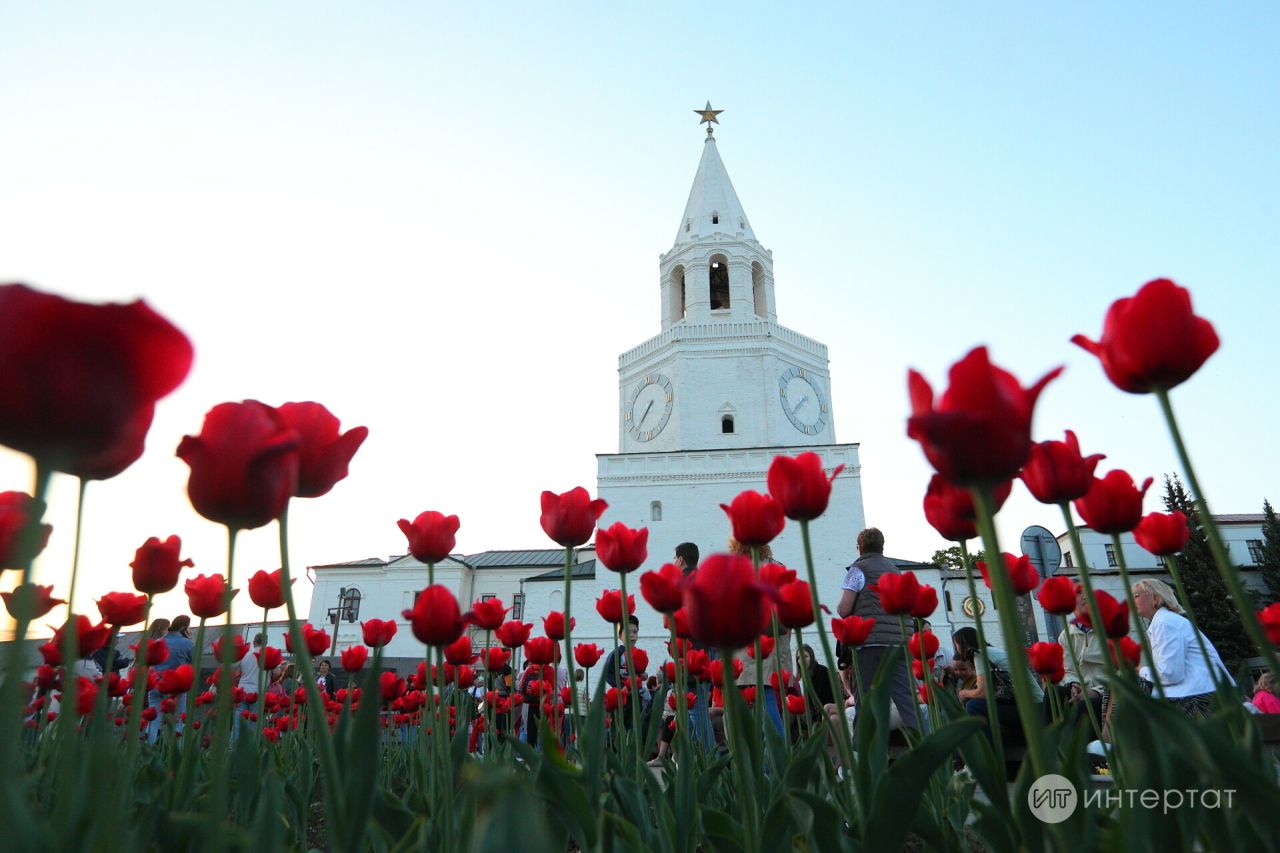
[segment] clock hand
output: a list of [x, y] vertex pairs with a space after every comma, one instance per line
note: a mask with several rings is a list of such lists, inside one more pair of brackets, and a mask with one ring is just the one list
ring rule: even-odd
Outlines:
[[791, 411], [792, 415], [797, 414], [799, 410], [807, 401], [807, 395], [804, 395], [796, 405]]
[[638, 429], [643, 423], [649, 412], [652, 408], [653, 404], [653, 400], [650, 400], [637, 424]]

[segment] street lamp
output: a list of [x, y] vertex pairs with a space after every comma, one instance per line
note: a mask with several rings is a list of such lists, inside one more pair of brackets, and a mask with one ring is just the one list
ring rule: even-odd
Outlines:
[[355, 622], [358, 618], [361, 599], [361, 592], [355, 587], [348, 588], [344, 587], [339, 590], [338, 605], [327, 610], [328, 619], [333, 627], [333, 638], [330, 651], [330, 656], [336, 653], [338, 634], [338, 625], [340, 621]]

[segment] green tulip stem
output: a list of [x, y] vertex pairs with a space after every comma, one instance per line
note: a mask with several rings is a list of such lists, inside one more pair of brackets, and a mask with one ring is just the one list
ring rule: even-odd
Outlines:
[[[959, 545], [961, 552], [964, 575], [974, 612], [974, 625], [977, 635], [979, 648], [986, 649], [987, 643], [983, 619], [982, 602], [978, 595], [974, 573], [974, 562], [969, 553], [966, 540], [960, 540]], [[991, 678], [982, 678], [987, 709], [988, 725], [997, 763], [1004, 765], [1003, 737], [998, 715], [993, 684]]]
[[1133, 617], [1135, 625], [1142, 647], [1142, 653], [1146, 660], [1157, 695], [1164, 699], [1164, 689], [1156, 666], [1153, 650], [1147, 632], [1145, 622], [1138, 611], [1132, 587], [1132, 583], [1127, 567], [1119, 535], [1112, 532], [1112, 541], [1123, 585], [1128, 606]]
[[279, 545], [281, 560], [281, 582], [289, 623], [289, 635], [302, 676], [312, 723], [310, 728], [316, 741], [327, 801], [332, 801], [332, 808], [327, 810], [336, 827], [330, 838], [347, 838], [346, 825], [346, 801], [335, 749], [326, 719], [311, 663], [310, 656], [301, 630], [292, 593], [292, 584], [288, 546], [288, 506], [278, 519]]
[[1215, 685], [1215, 689], [1220, 691], [1223, 685], [1219, 668], [1214, 665], [1208, 651], [1205, 638], [1200, 629], [1186, 589], [1183, 582], [1176, 558], [1166, 554], [1161, 557], [1162, 561], [1174, 582], [1180, 603], [1196, 634], [1197, 645], [1207, 669]]
[[[838, 716], [836, 743], [841, 765], [844, 769], [844, 779], [852, 791], [854, 772], [852, 737], [842, 696], [837, 704]], [[811, 539], [808, 520], [799, 520], [815, 623], [822, 611], [818, 595], [818, 587], [812, 552]], [[816, 631], [830, 677], [838, 681], [838, 670], [827, 631], [820, 628]], [[856, 649], [852, 655], [852, 664], [857, 692], [857, 713], [861, 713], [861, 699], [865, 696], [857, 661]], [[856, 811], [865, 808], [856, 796], [850, 796]], [[860, 815], [850, 815], [851, 819]]]
[[1273, 674], [1280, 679], [1280, 659], [1262, 628], [1252, 605], [1252, 599], [1242, 586], [1236, 568], [1232, 565], [1220, 532], [1211, 512], [1204, 492], [1201, 488], [1179, 429], [1167, 390], [1159, 389], [1155, 393], [1159, 401], [1197, 506], [1199, 521], [1206, 533], [1209, 546], [1220, 574], [1236, 608], [1249, 638], [1265, 658]]
[[[572, 572], [574, 564], [574, 548], [566, 545], [565, 550], [564, 588], [564, 665], [569, 676], [567, 679], [570, 692], [570, 705], [576, 708], [577, 698], [576, 683], [572, 677], [572, 665], [573, 659], [571, 613], [572, 601], [571, 597], [572, 579]], [[622, 609], [624, 624], [626, 624], [625, 576], [623, 573], [623, 596]], [[558, 741], [561, 737], [561, 729], [557, 728], [555, 732]], [[553, 708], [559, 699], [558, 695], [553, 698]], [[553, 673], [558, 672], [554, 665], [553, 657]], [[572, 727], [568, 740], [572, 740]], [[553, 676], [553, 688], [556, 680]], [[628, 655], [630, 649], [628, 640]]]
[[[644, 764], [642, 752], [642, 733], [640, 729], [640, 718], [638, 677], [633, 656], [629, 627], [629, 611], [627, 599], [626, 573], [620, 573], [621, 622], [619, 626], [623, 637], [628, 677], [627, 689], [630, 697], [632, 728], [632, 737], [637, 768]], [[567, 597], [565, 618], [566, 646], [568, 642], [569, 631]], [[570, 695], [576, 699], [576, 691]], [[615, 674], [617, 668], [615, 663]]]
[[[993, 582], [993, 590], [997, 603], [998, 617], [1006, 646], [1010, 647], [1008, 656], [1017, 709], [1026, 738], [1033, 768], [1037, 776], [1043, 775], [1049, 768], [1048, 756], [1041, 735], [1041, 720], [1040, 703], [1034, 702], [1032, 676], [1025, 651], [1018, 641], [1020, 634], [1016, 613], [1016, 600], [1008, 572], [1004, 565], [994, 521], [994, 504], [990, 486], [982, 485], [970, 489], [974, 499], [977, 523], [989, 558], [993, 564], [987, 573]], [[992, 666], [988, 658], [988, 669]]]

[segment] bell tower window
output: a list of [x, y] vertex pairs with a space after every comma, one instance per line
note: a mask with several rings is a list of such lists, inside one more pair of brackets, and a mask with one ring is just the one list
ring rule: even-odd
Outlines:
[[768, 317], [764, 270], [761, 264], [755, 261], [752, 265], [753, 296], [754, 312], [758, 317]]
[[717, 255], [712, 258], [710, 272], [710, 305], [712, 310], [730, 309], [730, 299], [729, 276], [727, 259], [723, 256]]
[[684, 319], [686, 312], [686, 294], [685, 271], [683, 266], [677, 266], [672, 271], [665, 290], [666, 298], [668, 302], [666, 314], [674, 322]]

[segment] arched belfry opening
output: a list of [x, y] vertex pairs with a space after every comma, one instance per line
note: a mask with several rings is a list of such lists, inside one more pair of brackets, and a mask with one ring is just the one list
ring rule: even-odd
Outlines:
[[726, 310], [730, 308], [730, 294], [728, 260], [724, 255], [715, 255], [711, 258], [710, 269], [710, 304], [711, 310]]
[[758, 262], [752, 262], [753, 301], [754, 313], [761, 318], [767, 318], [768, 312], [764, 267]]
[[671, 272], [666, 290], [668, 302], [667, 314], [673, 323], [684, 319], [686, 312], [686, 297], [685, 268], [681, 265], [677, 265]]

